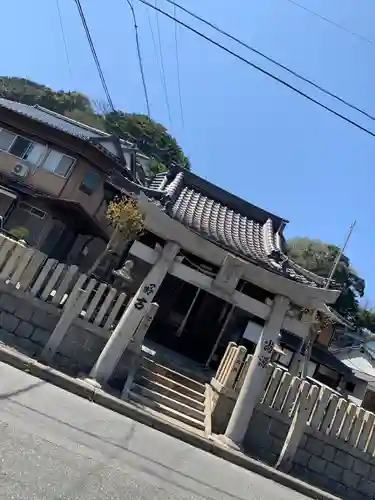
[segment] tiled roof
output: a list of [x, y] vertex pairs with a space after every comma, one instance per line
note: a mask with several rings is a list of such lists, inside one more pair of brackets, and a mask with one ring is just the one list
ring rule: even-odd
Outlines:
[[111, 137], [109, 134], [77, 122], [52, 111], [39, 106], [31, 106], [2, 98], [0, 98], [0, 107], [4, 107], [39, 122], [83, 140], [89, 142], [91, 146], [97, 149], [117, 163], [124, 175], [129, 175], [124, 168], [124, 160], [119, 158], [113, 151], [113, 143], [104, 140], [99, 142], [100, 139], [107, 139]]
[[[128, 187], [132, 192], [143, 191], [172, 217], [207, 239], [248, 260], [256, 263], [296, 281], [315, 286], [324, 285], [324, 279], [302, 268], [290, 260], [282, 251], [282, 231], [287, 221], [247, 202], [187, 171], [181, 169], [173, 173], [157, 174], [147, 188], [132, 182]], [[119, 164], [123, 173], [123, 166], [118, 157], [106, 147], [106, 141], [101, 143], [97, 140], [111, 137], [107, 133], [94, 129], [39, 106], [30, 106], [0, 98], [0, 105], [86, 141], [110, 157]]]
[[[267, 268], [272, 271], [302, 283], [315, 286], [324, 284], [324, 280], [318, 276], [303, 269], [287, 258], [282, 249], [282, 230], [286, 221], [233, 196], [233, 206], [229, 204], [231, 200], [227, 195], [226, 203], [221, 199], [222, 191], [218, 188], [208, 192], [206, 182], [202, 178], [202, 186], [199, 186], [199, 178], [193, 174], [180, 171], [171, 179], [163, 190], [164, 195], [161, 201], [155, 200], [159, 205], [163, 205], [168, 214], [196, 233], [236, 254], [245, 259]], [[158, 185], [162, 185], [162, 175], [157, 178]]]
[[54, 128], [58, 129], [80, 138], [87, 139], [93, 138], [108, 137], [109, 135], [101, 131], [95, 130], [85, 126], [56, 113], [39, 106], [31, 106], [2, 98], [0, 98], [0, 105], [9, 109], [16, 111], [17, 113], [25, 115], [36, 120], [47, 124]]

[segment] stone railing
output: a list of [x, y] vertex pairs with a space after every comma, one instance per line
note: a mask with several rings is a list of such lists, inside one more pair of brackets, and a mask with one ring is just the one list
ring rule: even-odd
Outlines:
[[116, 325], [124, 309], [127, 295], [105, 283], [100, 283], [94, 278], [89, 278], [80, 272], [77, 266], [60, 263], [54, 259], [48, 259], [46, 255], [34, 249], [27, 247], [4, 235], [0, 235], [0, 281], [13, 285], [17, 289], [29, 293], [34, 297], [46, 303], [51, 304], [62, 310], [66, 307], [68, 300], [74, 301], [81, 289], [85, 289], [87, 298], [83, 305], [79, 316], [86, 321], [103, 328], [109, 329]]
[[[271, 409], [280, 414], [283, 419], [290, 422], [298, 405], [300, 400], [308, 401], [308, 410], [306, 424], [311, 430], [341, 441], [350, 445], [358, 450], [374, 456], [375, 448], [375, 415], [352, 403], [340, 397], [338, 393], [325, 386], [319, 386], [297, 377], [293, 377], [287, 370], [270, 363], [268, 381], [260, 403], [262, 407]], [[221, 431], [236, 400], [251, 362], [252, 356], [247, 354], [246, 348], [230, 342], [223, 357], [216, 374], [211, 383], [213, 394], [214, 422], [215, 410], [222, 415], [216, 415], [216, 419]], [[221, 400], [225, 398], [225, 405]]]

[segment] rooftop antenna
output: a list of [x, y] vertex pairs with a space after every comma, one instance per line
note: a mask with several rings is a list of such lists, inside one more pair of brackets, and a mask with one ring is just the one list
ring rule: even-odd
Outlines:
[[353, 231], [356, 224], [356, 220], [354, 220], [350, 225], [350, 226], [343, 245], [340, 250], [334, 262], [329, 276], [326, 283], [325, 288], [328, 289], [335, 273], [338, 265], [343, 254], [346, 248]]

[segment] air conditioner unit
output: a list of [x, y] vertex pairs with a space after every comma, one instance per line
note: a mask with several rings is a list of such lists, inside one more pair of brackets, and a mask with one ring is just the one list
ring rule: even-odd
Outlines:
[[26, 177], [29, 173], [29, 167], [26, 165], [22, 164], [18, 164], [13, 168], [12, 173], [15, 175], [19, 177]]

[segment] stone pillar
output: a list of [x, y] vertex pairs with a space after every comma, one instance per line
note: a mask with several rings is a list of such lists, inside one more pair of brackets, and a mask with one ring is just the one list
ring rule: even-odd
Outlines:
[[117, 364], [132, 338], [141, 321], [147, 312], [150, 304], [153, 300], [170, 267], [179, 251], [180, 247], [176, 243], [168, 242], [163, 249], [158, 260], [151, 269], [129, 304], [107, 343], [90, 373], [88, 382], [93, 382], [98, 385], [105, 384], [112, 374]]
[[221, 440], [228, 445], [236, 448], [240, 448], [248, 428], [255, 407], [258, 403], [263, 392], [267, 376], [267, 368], [283, 322], [286, 313], [289, 306], [289, 299], [283, 296], [275, 296], [270, 315], [266, 322], [261, 334], [253, 357], [225, 433]]

